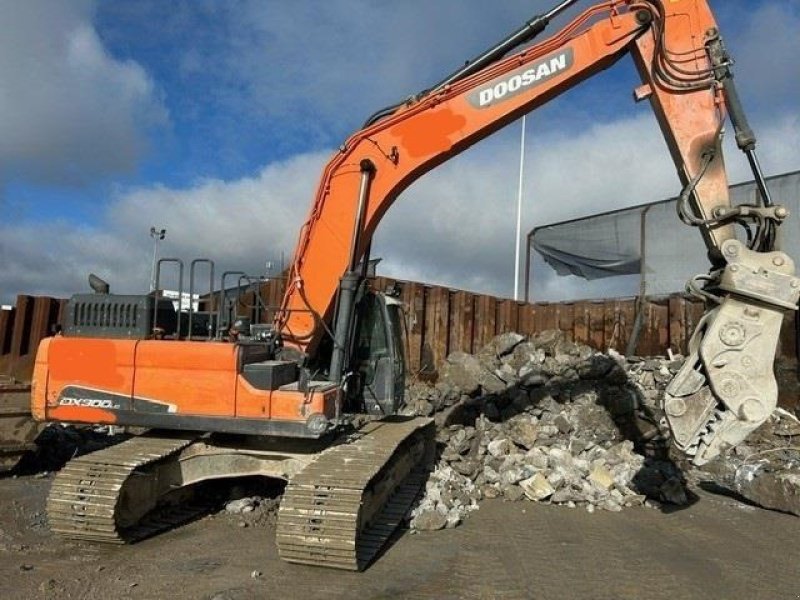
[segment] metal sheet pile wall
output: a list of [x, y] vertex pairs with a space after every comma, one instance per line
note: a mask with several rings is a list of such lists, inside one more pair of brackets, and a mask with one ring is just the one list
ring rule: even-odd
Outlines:
[[40, 340], [52, 334], [55, 326], [63, 321], [66, 300], [49, 297], [19, 295], [16, 299], [16, 305], [10, 310], [0, 310], [0, 374], [21, 381], [28, 381], [31, 375], [36, 351]]
[[[400, 288], [406, 316], [411, 372], [433, 371], [452, 351], [475, 353], [496, 334], [512, 331], [528, 334], [549, 329], [563, 330], [570, 339], [605, 351], [611, 348], [624, 353], [633, 334], [638, 301], [634, 298], [531, 304], [439, 286], [379, 277], [373, 280], [375, 289], [384, 290], [395, 285]], [[685, 353], [689, 339], [703, 312], [703, 304], [698, 300], [682, 294], [675, 294], [668, 297], [652, 298], [644, 302], [642, 327], [634, 354], [644, 356], [665, 355], [670, 348], [674, 353]], [[270, 308], [260, 310], [262, 320], [270, 320], [279, 302], [284, 285], [282, 280], [276, 279], [261, 285], [260, 296]], [[796, 360], [794, 315], [788, 314], [786, 319], [778, 355], [785, 359]], [[250, 292], [241, 296], [241, 314], [249, 314], [245, 308], [255, 306], [255, 294]]]
[[[637, 303], [635, 298], [531, 304], [444, 287], [377, 277], [373, 284], [376, 289], [384, 290], [396, 284], [400, 289], [406, 315], [410, 372], [417, 376], [433, 375], [449, 353], [456, 351], [475, 353], [497, 334], [512, 331], [528, 335], [548, 329], [563, 330], [569, 339], [603, 350], [611, 348], [624, 353], [633, 334]], [[29, 380], [39, 340], [52, 333], [55, 326], [63, 322], [66, 299], [20, 295], [13, 310], [0, 310], [0, 374], [24, 381]], [[692, 298], [678, 294], [663, 298], [650, 299], [644, 303], [642, 326], [635, 353], [642, 356], [666, 354], [669, 348], [676, 353], [684, 353], [689, 339], [703, 311], [702, 303]], [[797, 345], [795, 316], [787, 313], [782, 333], [776, 370], [781, 389], [781, 403], [785, 406], [798, 406]], [[254, 291], [242, 293], [237, 313], [270, 322], [285, 290], [283, 280], [275, 279], [261, 285], [260, 304]]]

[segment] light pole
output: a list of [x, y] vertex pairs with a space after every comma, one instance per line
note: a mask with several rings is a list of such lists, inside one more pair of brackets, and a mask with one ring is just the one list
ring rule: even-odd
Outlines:
[[520, 148], [519, 181], [518, 184], [517, 207], [516, 236], [515, 266], [514, 287], [514, 300], [520, 301], [519, 277], [520, 269], [521, 237], [521, 217], [522, 207], [524, 167], [526, 118], [523, 114], [522, 121]]
[[156, 287], [156, 272], [158, 249], [159, 242], [165, 238], [166, 233], [166, 229], [157, 229], [154, 227], [150, 227], [150, 236], [154, 241], [153, 257], [151, 273], [151, 277], [150, 292], [155, 291]]

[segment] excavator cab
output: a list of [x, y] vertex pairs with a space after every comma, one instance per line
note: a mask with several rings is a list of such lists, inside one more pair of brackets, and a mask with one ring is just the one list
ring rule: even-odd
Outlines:
[[357, 310], [357, 322], [354, 340], [352, 371], [357, 377], [358, 383], [356, 390], [367, 413], [375, 415], [388, 415], [395, 414], [403, 403], [405, 370], [404, 322], [401, 301], [382, 293], [367, 292], [359, 303]]

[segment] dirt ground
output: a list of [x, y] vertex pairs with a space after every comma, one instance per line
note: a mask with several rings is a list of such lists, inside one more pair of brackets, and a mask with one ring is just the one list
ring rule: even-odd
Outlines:
[[0, 599], [101, 598], [242, 600], [260, 598], [417, 598], [656, 599], [800, 599], [798, 571], [800, 524], [799, 518], [755, 508], [730, 498], [701, 492], [695, 505], [669, 513], [643, 508], [608, 514], [521, 502], [486, 501], [465, 523], [453, 530], [411, 535], [406, 532], [364, 573], [348, 573], [287, 564], [279, 560], [274, 544], [274, 528], [266, 518], [242, 528], [242, 516], [219, 513], [132, 546], [107, 547], [70, 543], [53, 537], [48, 530], [43, 505], [50, 482], [48, 477], [0, 478]]

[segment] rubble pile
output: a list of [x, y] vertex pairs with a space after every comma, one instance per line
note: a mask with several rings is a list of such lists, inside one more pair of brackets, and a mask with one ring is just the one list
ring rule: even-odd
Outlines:
[[692, 469], [686, 476], [692, 483], [701, 487], [717, 486], [736, 493], [751, 502], [764, 507], [800, 516], [800, 419], [779, 407], [769, 420], [757, 430], [744, 442], [738, 445], [722, 460], [715, 461], [699, 469]]
[[277, 513], [281, 497], [274, 497], [258, 495], [239, 497], [242, 492], [238, 486], [233, 488], [230, 495], [233, 499], [228, 500], [224, 506], [224, 514], [236, 522], [237, 526], [242, 528], [253, 527], [275, 526], [277, 522]]
[[41, 431], [35, 441], [36, 446], [35, 450], [25, 455], [15, 470], [19, 474], [27, 474], [58, 471], [71, 459], [124, 441], [131, 436], [121, 433], [121, 429], [105, 426], [75, 426], [58, 423], [51, 423]]
[[441, 454], [437, 468], [428, 482], [424, 498], [412, 513], [411, 528], [423, 530], [455, 526], [485, 498], [503, 498], [510, 501], [528, 500], [619, 512], [624, 507], [664, 502], [684, 504], [688, 501], [679, 470], [667, 457], [666, 433], [658, 407], [663, 389], [680, 366], [680, 360], [628, 359], [614, 353], [607, 355], [567, 340], [561, 332], [547, 331], [528, 339], [514, 333], [499, 335], [475, 356], [459, 352], [449, 355], [435, 387], [416, 384], [409, 389], [409, 412], [436, 417]]

